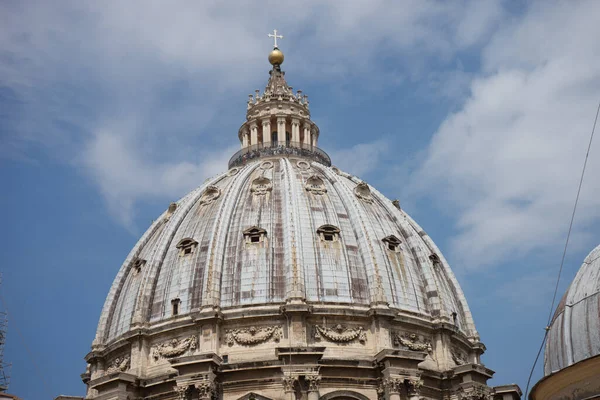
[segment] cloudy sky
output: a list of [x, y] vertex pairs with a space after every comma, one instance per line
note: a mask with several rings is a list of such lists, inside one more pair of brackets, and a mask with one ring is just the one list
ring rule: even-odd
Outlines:
[[[3, 0], [0, 6], [0, 205], [4, 211], [4, 228], [0, 234], [0, 266], [3, 276], [0, 292], [10, 317], [5, 360], [13, 363], [10, 391], [27, 399], [52, 398], [59, 394], [84, 394], [80, 378], [105, 296], [121, 263], [142, 232], [170, 203], [225, 168], [228, 158], [238, 148], [237, 129], [244, 119], [247, 94], [266, 85], [271, 42], [266, 35], [275, 27], [286, 37], [279, 43], [286, 56], [284, 67], [289, 84], [309, 95], [313, 117], [322, 130], [320, 143], [338, 167], [359, 176], [402, 204], [444, 251], [464, 289], [487, 352], [482, 361], [497, 372], [491, 384], [519, 383], [523, 390], [545, 326], [581, 170], [600, 95], [600, 3], [596, 1], [356, 1], [151, 1]], [[564, 291], [586, 255], [600, 240], [600, 140], [593, 143], [560, 291]]]

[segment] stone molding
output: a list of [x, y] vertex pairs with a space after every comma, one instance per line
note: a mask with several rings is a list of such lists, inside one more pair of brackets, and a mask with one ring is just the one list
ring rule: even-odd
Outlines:
[[197, 346], [197, 339], [195, 335], [193, 335], [185, 339], [173, 339], [169, 341], [153, 346], [151, 352], [153, 359], [156, 361], [161, 358], [171, 358], [179, 356], [183, 354], [189, 350], [195, 350]]
[[315, 324], [315, 334], [314, 336], [315, 340], [320, 341], [323, 337], [329, 341], [337, 343], [348, 343], [357, 339], [360, 343], [364, 344], [366, 341], [366, 334], [363, 327], [361, 326], [354, 328], [349, 328], [338, 323], [334, 328], [329, 328]]
[[237, 343], [238, 345], [251, 346], [266, 342], [272, 338], [276, 343], [280, 341], [282, 337], [282, 326], [274, 326], [258, 327], [252, 326], [248, 328], [234, 329], [226, 329], [226, 342], [230, 347]]

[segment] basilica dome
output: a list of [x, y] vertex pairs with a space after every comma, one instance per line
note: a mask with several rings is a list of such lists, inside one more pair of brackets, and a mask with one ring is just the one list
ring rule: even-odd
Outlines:
[[184, 399], [290, 399], [398, 399], [401, 393], [422, 398], [464, 398], [493, 395], [517, 398], [518, 387], [489, 388], [485, 383], [494, 373], [479, 362], [485, 346], [481, 343], [464, 295], [445, 258], [424, 230], [396, 202], [386, 198], [370, 184], [333, 166], [328, 154], [318, 147], [319, 129], [310, 118], [308, 98], [288, 85], [278, 63], [274, 63], [264, 92], [248, 96], [246, 120], [237, 132], [241, 148], [230, 160], [227, 171], [212, 178], [170, 206], [153, 223], [130, 252], [118, 272], [105, 303], [91, 351], [86, 357], [89, 367], [83, 377], [88, 387], [88, 397]]

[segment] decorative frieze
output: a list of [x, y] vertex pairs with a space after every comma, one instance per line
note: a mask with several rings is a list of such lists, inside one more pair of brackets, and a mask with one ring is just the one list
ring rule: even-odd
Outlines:
[[366, 334], [362, 326], [351, 328], [338, 324], [333, 328], [329, 328], [315, 324], [315, 340], [319, 341], [324, 338], [331, 342], [340, 343], [348, 343], [357, 340], [363, 344], [366, 342]]
[[422, 351], [431, 352], [432, 348], [431, 343], [424, 338], [419, 338], [419, 336], [413, 333], [407, 333], [393, 332], [393, 341], [394, 345], [398, 346], [402, 346], [412, 351]]
[[171, 358], [175, 357], [180, 356], [189, 350], [195, 350], [197, 346], [197, 339], [195, 335], [193, 335], [183, 340], [177, 339], [173, 339], [169, 341], [153, 346], [151, 351], [153, 359], [156, 361], [160, 358]]
[[282, 330], [281, 326], [275, 326], [257, 327], [253, 326], [248, 328], [234, 329], [230, 329], [226, 330], [226, 342], [229, 346], [233, 346], [235, 344], [250, 346], [256, 345], [272, 339], [276, 342], [279, 342], [282, 337]]
[[128, 356], [124, 356], [122, 357], [118, 357], [113, 360], [109, 363], [107, 368], [106, 371], [107, 374], [110, 374], [118, 372], [123, 372], [127, 371], [130, 367], [130, 357]]
[[490, 397], [491, 391], [490, 393], [490, 388], [484, 385], [479, 384], [475, 384], [468, 388], [459, 388], [456, 393], [458, 400], [488, 400]]

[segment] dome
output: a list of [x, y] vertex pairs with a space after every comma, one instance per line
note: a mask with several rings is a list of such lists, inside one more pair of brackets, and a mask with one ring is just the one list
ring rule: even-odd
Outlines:
[[191, 400], [293, 399], [371, 399], [400, 400], [400, 396], [423, 399], [518, 399], [521, 393], [515, 384], [492, 388], [485, 383], [494, 373], [479, 361], [486, 347], [480, 342], [466, 300], [445, 258], [424, 230], [395, 201], [391, 201], [366, 182], [333, 166], [327, 153], [318, 148], [319, 127], [310, 119], [308, 96], [292, 91], [279, 64], [274, 64], [264, 91], [249, 95], [245, 119], [237, 133], [241, 148], [230, 160], [227, 171], [212, 178], [175, 203], [170, 204], [143, 235], [123, 263], [108, 293], [82, 379], [88, 387], [87, 398]]
[[208, 308], [234, 314], [242, 308], [285, 304], [296, 299], [317, 306], [351, 305], [366, 309], [381, 305], [426, 321], [451, 321], [467, 336], [477, 336], [467, 304], [458, 283], [440, 251], [426, 233], [403, 211], [365, 182], [336, 168], [301, 158], [277, 157], [260, 159], [239, 168], [234, 168], [212, 179], [180, 200], [156, 220], [135, 246], [124, 263], [110, 291], [98, 330], [97, 341], [108, 343], [129, 332], [136, 324], [160, 324], [173, 318], [172, 301], [178, 301], [177, 317], [181, 318]]
[[600, 354], [600, 245], [589, 253], [566, 292], [558, 306], [549, 329], [545, 350], [544, 374], [549, 375], [584, 360], [591, 358]]

